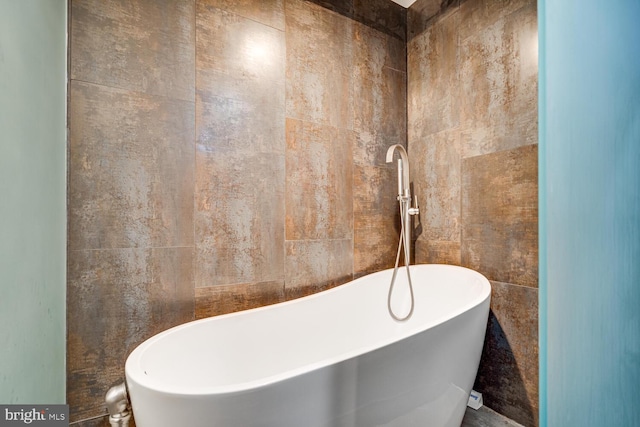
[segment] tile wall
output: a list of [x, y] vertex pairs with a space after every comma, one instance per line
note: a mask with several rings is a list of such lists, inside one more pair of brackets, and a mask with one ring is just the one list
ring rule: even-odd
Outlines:
[[190, 320], [282, 301], [336, 286], [366, 273], [392, 266], [397, 241], [395, 171], [383, 162], [387, 146], [406, 142], [406, 11], [387, 1], [313, 2], [298, 0], [70, 0], [70, 56], [68, 190], [67, 396], [73, 426], [107, 426], [103, 401], [106, 390], [124, 379], [124, 360], [136, 345], [159, 331]]
[[418, 0], [408, 11], [408, 143], [412, 166], [412, 180], [421, 205], [421, 216], [416, 243], [416, 262], [460, 264], [479, 271], [492, 281], [491, 311], [483, 355], [475, 389], [481, 391], [486, 405], [526, 426], [538, 425], [538, 319], [537, 178], [537, 13], [535, 0]]

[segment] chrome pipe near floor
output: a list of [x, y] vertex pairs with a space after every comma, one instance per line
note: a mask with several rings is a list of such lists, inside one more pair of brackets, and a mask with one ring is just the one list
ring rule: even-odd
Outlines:
[[125, 382], [124, 382], [109, 389], [105, 396], [105, 400], [109, 415], [109, 422], [112, 427], [128, 427], [131, 417], [131, 413], [127, 391]]

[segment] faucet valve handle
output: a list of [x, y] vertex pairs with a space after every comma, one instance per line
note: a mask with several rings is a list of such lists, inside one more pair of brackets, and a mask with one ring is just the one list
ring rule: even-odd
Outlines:
[[409, 208], [408, 211], [409, 215], [419, 215], [420, 212], [419, 209], [417, 196], [414, 196], [414, 207]]

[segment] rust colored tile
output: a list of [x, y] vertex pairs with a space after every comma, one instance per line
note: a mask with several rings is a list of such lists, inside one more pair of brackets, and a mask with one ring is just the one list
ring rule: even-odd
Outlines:
[[214, 71], [202, 72], [198, 71], [198, 92], [196, 100], [196, 135], [198, 149], [209, 152], [262, 153], [277, 153], [284, 154], [285, 144], [284, 84], [254, 79], [238, 78]]
[[286, 240], [323, 239], [351, 239], [353, 226], [353, 189], [352, 156], [353, 136], [351, 132], [287, 118], [286, 125]]
[[438, 20], [424, 32], [410, 41], [408, 45], [408, 82], [407, 86], [408, 94], [408, 133], [409, 141], [422, 138], [428, 135], [458, 126], [460, 122], [460, 103], [463, 96], [460, 91], [460, 78], [458, 70], [459, 54], [458, 13], [451, 13], [444, 19]]
[[353, 240], [309, 240], [305, 241], [286, 241], [286, 256], [285, 295], [287, 300], [297, 298], [343, 284], [352, 280], [353, 276]]
[[[284, 76], [285, 54], [285, 41], [284, 32], [236, 14], [225, 11], [216, 7], [217, 1], [198, 1], [196, 9], [196, 70], [201, 71], [216, 71], [245, 79], [254, 79], [283, 82]], [[242, 2], [237, 7], [243, 7], [248, 3]], [[202, 90], [202, 86], [198, 85], [198, 90]]]
[[353, 91], [353, 129], [358, 133], [354, 150], [354, 163], [361, 165], [384, 166], [385, 162], [386, 148], [395, 143], [406, 144], [406, 71], [406, 56], [404, 43], [397, 39], [361, 24], [354, 24], [353, 46], [354, 56]]
[[388, 68], [384, 68], [376, 78], [363, 78], [354, 86], [354, 127], [357, 136], [354, 148], [354, 164], [368, 166], [386, 166], [386, 150], [393, 144], [399, 144], [406, 145], [406, 73]]
[[483, 393], [484, 404], [523, 425], [532, 427], [538, 424], [538, 289], [497, 282], [492, 282], [492, 296], [490, 317], [478, 374], [474, 388]]
[[286, 117], [343, 129], [353, 129], [353, 78], [351, 74], [332, 71], [331, 67], [325, 66], [315, 69], [309, 68], [303, 63], [293, 58], [288, 61], [286, 73]]
[[422, 239], [418, 239], [415, 243], [415, 262], [419, 264], [423, 263], [438, 264], [461, 265], [460, 241], [438, 241]]
[[482, 273], [490, 279], [532, 287], [538, 287], [538, 183], [537, 144], [506, 151], [471, 158], [463, 160], [462, 213], [462, 261], [464, 265]]
[[187, 246], [193, 244], [193, 218], [194, 128], [193, 103], [152, 96], [73, 81], [70, 85], [69, 102], [69, 126], [68, 245], [71, 250], [105, 248]]
[[104, 412], [104, 395], [109, 388], [124, 379], [124, 364], [127, 356], [135, 347], [148, 338], [171, 327], [194, 319], [194, 297], [192, 268], [193, 248], [160, 248], [156, 249], [119, 249], [70, 251], [68, 256], [67, 329], [67, 401], [70, 406], [71, 422], [91, 417]]
[[421, 140], [414, 141], [410, 146], [411, 176], [414, 186], [414, 194], [418, 199], [420, 207], [420, 214], [419, 219], [422, 226], [420, 233], [423, 239], [430, 241], [460, 241], [461, 217], [461, 162], [459, 133], [454, 130], [430, 135]]
[[398, 4], [385, 0], [307, 0], [333, 12], [341, 15], [353, 21], [367, 26], [379, 32], [386, 34], [403, 42], [406, 38], [406, 9]]
[[405, 8], [387, 0], [353, 0], [354, 19], [378, 31], [394, 38], [403, 44], [406, 42], [407, 12]]
[[286, 41], [287, 47], [286, 70], [286, 113], [288, 117], [344, 129], [353, 129], [352, 107], [353, 93], [352, 21], [344, 17], [312, 4], [298, 0], [286, 0]]
[[397, 199], [396, 172], [388, 168], [366, 167], [356, 167], [354, 173], [354, 274], [360, 275], [373, 272], [392, 267], [394, 265], [400, 230], [399, 225], [400, 217]]
[[460, 51], [460, 69], [462, 97], [461, 110], [461, 127], [463, 142], [463, 157], [470, 157], [537, 143], [537, 75], [538, 71], [537, 56], [537, 14], [535, 2], [519, 10], [485, 28], [477, 30], [472, 37], [462, 41]]
[[196, 207], [195, 225], [196, 249], [195, 281], [198, 288], [218, 285], [279, 281], [284, 279], [284, 158], [283, 154], [235, 152], [222, 152], [199, 150], [197, 154], [197, 172], [195, 197]]
[[70, 7], [70, 79], [164, 96], [193, 102], [194, 96], [194, 46], [195, 35], [194, 26], [195, 0], [71, 0]]
[[197, 319], [203, 318], [275, 304], [284, 301], [284, 281], [279, 281], [275, 282], [269, 282], [229, 285], [222, 285], [196, 288], [195, 305], [195, 315]]
[[352, 26], [352, 39], [353, 65], [355, 72], [373, 79], [380, 77], [381, 73], [384, 68], [389, 68], [399, 71], [406, 72], [406, 44], [402, 41], [363, 24], [355, 23]]
[[284, 31], [284, 0], [197, 0], [209, 7], [215, 7], [227, 11], [272, 27], [276, 29]]
[[353, 28], [355, 24], [352, 20], [306, 1], [298, 0], [285, 0], [287, 61], [291, 59], [306, 64], [307, 68], [316, 69], [329, 68], [332, 74], [341, 73], [348, 73], [352, 71], [353, 57], [352, 48]]
[[439, 20], [445, 19], [449, 14], [457, 11], [461, 0], [418, 0], [407, 10], [407, 26], [408, 40], [410, 41], [421, 34], [432, 25]]
[[474, 37], [480, 31], [522, 8], [536, 5], [536, 0], [460, 0], [460, 33], [463, 40], [469, 37]]

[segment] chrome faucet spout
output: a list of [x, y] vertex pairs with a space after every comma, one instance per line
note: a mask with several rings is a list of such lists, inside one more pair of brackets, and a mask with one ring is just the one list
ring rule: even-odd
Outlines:
[[401, 198], [410, 198], [409, 173], [409, 163], [407, 151], [401, 144], [394, 144], [387, 150], [386, 159], [386, 163], [392, 163], [393, 161], [394, 152], [397, 150], [400, 156], [398, 160], [398, 196]]

